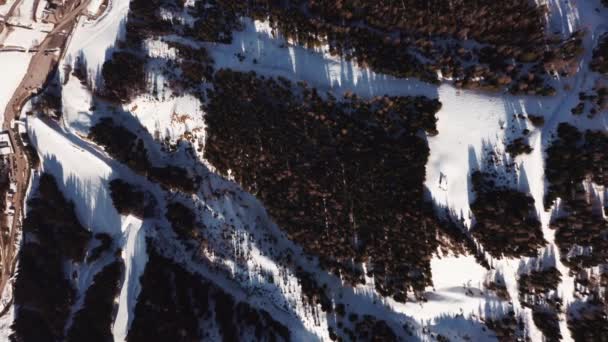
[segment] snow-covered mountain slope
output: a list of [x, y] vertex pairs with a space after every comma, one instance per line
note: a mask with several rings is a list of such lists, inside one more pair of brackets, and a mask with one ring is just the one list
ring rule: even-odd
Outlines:
[[[0, 339], [15, 341], [111, 341], [408, 340], [439, 341], [592, 340], [606, 336], [606, 231], [606, 178], [604, 171], [608, 107], [607, 76], [590, 68], [607, 29], [608, 11], [599, 1], [547, 0], [543, 24], [565, 41], [584, 28], [574, 73], [542, 71], [554, 93], [551, 97], [511, 91], [463, 86], [463, 80], [438, 73], [440, 82], [394, 76], [395, 69], [357, 55], [358, 49], [335, 51], [336, 42], [318, 33], [319, 42], [297, 42], [279, 14], [263, 19], [263, 9], [229, 1], [169, 1], [111, 0], [90, 2], [76, 24], [57, 69], [42, 92], [31, 99], [21, 112], [29, 142], [41, 161], [33, 173], [12, 291], [13, 301], [0, 316]], [[0, 51], [0, 65], [12, 65], [7, 77], [0, 81], [0, 107], [4, 108], [28, 69], [28, 52]], [[1, 36], [4, 46], [30, 47], [45, 37], [41, 30], [15, 29]], [[532, 84], [540, 71], [513, 58], [527, 81]], [[491, 45], [466, 39], [461, 46], [481, 55], [475, 44]], [[423, 61], [431, 59], [426, 48], [416, 47], [413, 53]], [[434, 48], [455, 43], [441, 35]], [[231, 18], [227, 8], [249, 16]], [[39, 17], [25, 11], [18, 16]]]

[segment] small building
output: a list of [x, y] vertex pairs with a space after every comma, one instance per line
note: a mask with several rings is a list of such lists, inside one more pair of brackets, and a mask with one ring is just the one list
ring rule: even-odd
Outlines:
[[12, 145], [10, 137], [8, 132], [5, 131], [0, 133], [0, 155], [4, 156], [7, 155], [14, 153], [14, 149]]

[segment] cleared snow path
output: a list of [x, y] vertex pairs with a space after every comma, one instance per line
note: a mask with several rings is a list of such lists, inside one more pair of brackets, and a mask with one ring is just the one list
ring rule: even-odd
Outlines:
[[129, 216], [123, 218], [122, 229], [125, 238], [122, 256], [125, 263], [125, 277], [119, 298], [118, 307], [118, 312], [112, 330], [115, 341], [125, 341], [129, 328], [134, 317], [134, 311], [138, 296], [141, 290], [141, 285], [139, 280], [145, 269], [148, 258], [146, 248], [145, 234], [142, 221], [135, 217]]

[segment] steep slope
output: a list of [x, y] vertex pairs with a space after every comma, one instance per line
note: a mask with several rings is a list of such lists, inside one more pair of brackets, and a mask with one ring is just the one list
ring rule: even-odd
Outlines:
[[[605, 334], [606, 297], [606, 181], [604, 164], [607, 139], [606, 76], [602, 68], [607, 12], [598, 1], [548, 1], [543, 7], [524, 1], [452, 2], [453, 12], [442, 2], [433, 2], [433, 16], [416, 2], [406, 2], [411, 11], [387, 1], [234, 1], [112, 0], [88, 3], [90, 18], [80, 17], [53, 78], [21, 111], [28, 139], [40, 159], [30, 191], [10, 305], [0, 318], [0, 338], [18, 341], [208, 341], [302, 341], [325, 340], [380, 341], [598, 340]], [[0, 98], [10, 96], [20, 73], [0, 82]], [[36, 35], [10, 36], [14, 43], [34, 42]]]

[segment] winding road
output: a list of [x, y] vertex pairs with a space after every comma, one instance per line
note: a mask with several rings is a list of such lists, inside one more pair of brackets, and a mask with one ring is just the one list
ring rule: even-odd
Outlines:
[[[14, 120], [18, 119], [23, 107], [31, 97], [37, 94], [44, 86], [49, 78], [55, 70], [79, 15], [87, 8], [92, 0], [76, 1], [67, 1], [66, 8], [71, 9], [55, 26], [47, 35], [40, 45], [37, 53], [32, 57], [26, 74], [19, 86], [8, 103], [4, 113], [4, 121], [2, 125], [3, 130], [7, 131], [14, 147], [14, 153], [10, 158], [10, 177], [16, 184], [16, 191], [13, 198], [14, 218], [6, 241], [4, 234], [0, 234], [0, 263], [2, 267], [0, 277], [0, 294], [4, 293], [4, 289], [15, 270], [16, 258], [16, 247], [18, 234], [21, 230], [24, 215], [23, 210], [25, 198], [30, 179], [31, 166], [18, 133], [12, 126]], [[58, 52], [46, 52], [50, 49], [58, 49]]]

